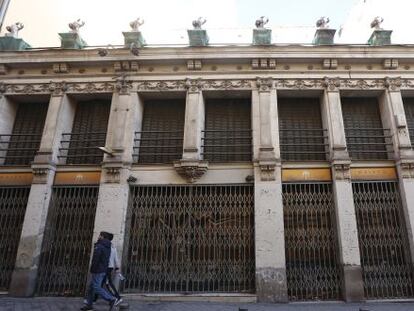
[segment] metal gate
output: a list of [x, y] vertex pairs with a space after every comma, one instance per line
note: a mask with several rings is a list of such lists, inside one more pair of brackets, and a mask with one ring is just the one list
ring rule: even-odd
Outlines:
[[11, 276], [15, 265], [16, 256], [21, 234], [30, 188], [31, 187], [0, 187], [0, 290], [8, 290], [9, 285], [11, 280]]
[[130, 188], [132, 193], [129, 206], [128, 227], [126, 242], [126, 275], [125, 292], [253, 292], [255, 287], [254, 220], [254, 191], [251, 185], [179, 185], [175, 186], [142, 186]]
[[293, 301], [304, 300], [341, 300], [342, 276], [338, 255], [339, 250], [336, 229], [335, 212], [332, 191], [332, 185], [328, 183], [287, 183], [283, 186], [283, 200], [286, 259], [286, 268], [289, 299]]
[[414, 145], [414, 98], [410, 97], [404, 97], [404, 107], [407, 124], [408, 129], [411, 142], [411, 145]]
[[95, 215], [99, 186], [59, 186], [53, 188], [52, 195], [46, 227], [39, 268], [37, 295], [50, 295], [83, 296], [87, 279], [91, 249]]
[[370, 299], [387, 298], [404, 298], [413, 297], [413, 270], [411, 264], [406, 230], [397, 182], [390, 182], [353, 182], [353, 193], [357, 217], [358, 235], [364, 284], [365, 296]]

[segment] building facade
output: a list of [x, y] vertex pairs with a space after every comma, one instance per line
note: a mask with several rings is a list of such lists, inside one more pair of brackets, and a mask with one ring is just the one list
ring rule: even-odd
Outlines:
[[367, 299], [413, 298], [414, 294], [413, 272], [414, 244], [414, 155], [411, 142], [414, 136], [414, 48], [410, 46], [262, 45], [256, 46], [160, 47], [141, 48], [138, 55], [131, 54], [129, 49], [47, 49], [1, 52], [0, 79], [0, 248], [0, 289], [14, 296], [83, 295], [93, 243], [101, 230], [113, 232], [125, 279], [123, 293], [139, 294], [148, 293], [230, 294], [241, 299], [274, 302], [321, 300], [361, 301]]

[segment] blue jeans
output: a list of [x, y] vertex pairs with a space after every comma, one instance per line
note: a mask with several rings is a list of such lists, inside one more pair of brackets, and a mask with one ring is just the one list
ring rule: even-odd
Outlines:
[[102, 288], [102, 282], [106, 274], [107, 273], [97, 273], [95, 274], [91, 274], [91, 281], [89, 285], [87, 298], [87, 302], [89, 306], [92, 306], [95, 294], [97, 294], [103, 298], [105, 300], [109, 302], [115, 300], [115, 297], [110, 294], [106, 289]]

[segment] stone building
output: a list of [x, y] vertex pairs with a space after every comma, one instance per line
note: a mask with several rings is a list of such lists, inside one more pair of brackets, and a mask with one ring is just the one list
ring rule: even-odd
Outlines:
[[383, 44], [389, 34], [376, 30], [368, 45], [332, 45], [332, 30], [320, 28], [313, 45], [271, 45], [265, 30], [255, 29], [254, 45], [246, 46], [209, 46], [205, 30], [190, 30], [190, 47], [145, 47], [141, 33], [125, 33], [125, 48], [85, 48], [77, 32], [62, 34], [62, 49], [29, 49], [25, 42], [13, 42], [13, 51], [6, 48], [15, 38], [2, 38], [0, 73], [0, 289], [14, 296], [83, 295], [93, 242], [101, 230], [113, 232], [126, 279], [122, 287], [124, 293], [137, 295], [175, 293], [220, 295], [232, 299], [275, 302], [318, 300], [359, 301], [369, 299], [412, 298], [414, 294], [413, 273], [414, 243], [414, 155], [411, 142], [414, 137], [414, 47]]

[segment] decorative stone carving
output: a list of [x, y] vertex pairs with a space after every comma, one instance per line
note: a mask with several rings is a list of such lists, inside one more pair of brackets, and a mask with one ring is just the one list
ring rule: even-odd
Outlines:
[[139, 32], [139, 27], [143, 25], [144, 23], [144, 19], [143, 19], [139, 17], [138, 18], [131, 22], [130, 21], [130, 25], [132, 32]]
[[256, 28], [261, 29], [263, 29], [265, 25], [269, 22], [269, 19], [267, 17], [263, 16], [260, 17], [260, 18], [256, 20], [255, 24]]
[[208, 163], [207, 161], [189, 160], [182, 160], [174, 162], [174, 167], [179, 175], [188, 180], [188, 182], [193, 183], [203, 176], [207, 171], [208, 169]]
[[401, 161], [400, 166], [401, 177], [407, 179], [414, 178], [414, 162], [402, 162]]
[[266, 70], [271, 69], [275, 69], [276, 67], [276, 59], [270, 58], [259, 58], [257, 59], [253, 59], [252, 62], [252, 69], [264, 69]]
[[104, 182], [107, 183], [120, 183], [121, 173], [122, 168], [123, 170], [123, 166], [122, 162], [118, 161], [105, 161], [102, 165], [103, 170], [105, 174], [104, 177]]
[[385, 59], [383, 63], [384, 70], [385, 69], [397, 69], [399, 65], [399, 63], [398, 59]]
[[23, 23], [19, 22], [17, 22], [11, 25], [6, 27], [6, 30], [10, 33], [6, 33], [5, 36], [9, 37], [18, 38], [18, 32], [24, 28], [24, 27]]
[[279, 80], [276, 80], [276, 88], [297, 89], [323, 89], [324, 87], [324, 81], [319, 79], [283, 79]]
[[49, 173], [51, 170], [55, 170], [54, 166], [48, 163], [38, 163], [40, 164], [33, 163], [32, 166], [33, 179], [32, 183], [35, 184], [46, 184], [48, 181], [48, 177]]
[[63, 95], [68, 89], [68, 87], [65, 81], [59, 82], [52, 82], [51, 80], [49, 87], [49, 91], [50, 91], [52, 96], [63, 96]]
[[55, 63], [57, 64], [53, 64], [53, 69], [54, 73], [68, 73], [69, 71], [69, 66], [65, 63]]
[[338, 65], [338, 60], [336, 59], [324, 59], [323, 62], [322, 67], [325, 69], [337, 69]]
[[332, 165], [333, 169], [333, 179], [338, 180], [346, 180], [350, 181], [351, 179], [351, 173], [350, 166], [350, 162], [342, 163], [335, 163], [335, 161]]
[[129, 94], [130, 89], [132, 89], [132, 82], [126, 79], [126, 75], [125, 74], [116, 78], [115, 89], [121, 94], [126, 95], [124, 94]]
[[376, 17], [375, 17], [373, 21], [372, 21], [370, 25], [371, 27], [372, 28], [376, 30], [382, 30], [382, 29], [381, 25], [384, 20], [382, 17], [378, 16]]
[[330, 19], [327, 17], [321, 17], [317, 20], [316, 25], [316, 27], [319, 28], [329, 28], [329, 24], [328, 26]]
[[196, 93], [201, 91], [202, 87], [201, 83], [201, 79], [191, 79], [187, 78], [185, 82], [185, 86], [188, 91], [188, 92], [192, 93]]
[[270, 161], [263, 160], [265, 161], [260, 160], [259, 163], [260, 173], [260, 177], [261, 181], [275, 181], [276, 179], [276, 167], [278, 166], [278, 162], [273, 160], [268, 160]]
[[202, 68], [202, 64], [201, 60], [188, 60], [187, 63], [187, 69], [190, 70], [201, 70]]
[[68, 24], [69, 28], [70, 28], [72, 33], [76, 33], [77, 34], [79, 33], [79, 29], [85, 25], [85, 22], [83, 21], [80, 20], [82, 19], [77, 19], [77, 20], [73, 22]]
[[115, 86], [114, 83], [108, 82], [100, 82], [92, 83], [94, 82], [90, 82], [88, 83], [68, 83], [68, 91], [70, 91], [76, 93], [93, 93], [106, 92], [111, 93], [115, 90]]
[[201, 17], [197, 18], [199, 19], [193, 21], [192, 24], [194, 28], [194, 29], [198, 30], [202, 29], [202, 25], [204, 25], [205, 24], [207, 20], [205, 18]]
[[256, 85], [260, 93], [261, 92], [269, 92], [273, 87], [274, 86], [274, 82], [272, 78], [261, 78], [257, 77], [256, 80]]
[[399, 77], [394, 78], [386, 77], [385, 76], [384, 82], [384, 86], [390, 91], [399, 91], [402, 84], [401, 78]]
[[382, 89], [385, 87], [384, 84], [384, 80], [382, 79], [355, 79], [357, 80], [351, 79], [343, 79], [345, 80], [341, 80], [341, 88], [358, 89]]
[[133, 71], [135, 72], [139, 70], [139, 66], [138, 62], [134, 61], [121, 61], [123, 62], [117, 61], [119, 62], [114, 62], [114, 68], [115, 72], [124, 71]]
[[324, 80], [324, 84], [326, 88], [327, 91], [335, 92], [339, 91], [340, 83], [340, 79], [338, 78], [331, 78], [325, 77]]

